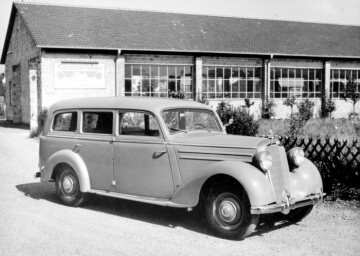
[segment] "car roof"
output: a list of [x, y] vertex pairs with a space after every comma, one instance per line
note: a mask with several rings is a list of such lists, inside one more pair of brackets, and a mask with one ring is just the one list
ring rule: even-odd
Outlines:
[[190, 100], [175, 99], [161, 98], [139, 97], [85, 97], [83, 98], [77, 98], [65, 100], [60, 101], [53, 104], [50, 108], [49, 113], [54, 112], [58, 110], [65, 109], [108, 109], [134, 109], [152, 111], [150, 112], [158, 113], [162, 110], [168, 108], [201, 108], [212, 109], [207, 105]]

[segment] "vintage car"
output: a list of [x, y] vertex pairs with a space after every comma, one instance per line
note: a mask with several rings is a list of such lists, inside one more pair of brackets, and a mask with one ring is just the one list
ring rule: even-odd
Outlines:
[[260, 214], [280, 212], [289, 221], [298, 222], [309, 213], [317, 202], [321, 201], [323, 196], [321, 176], [312, 162], [305, 158], [301, 148], [293, 148], [287, 152], [277, 141], [266, 138], [227, 135], [225, 129], [215, 111], [209, 106], [194, 101], [156, 98], [108, 97], [97, 97], [66, 100], [56, 103], [49, 108], [42, 136], [40, 137], [39, 164], [40, 171], [36, 175], [43, 182], [54, 181], [57, 194], [61, 202], [70, 206], [78, 206], [85, 202], [88, 193], [97, 194], [165, 206], [184, 208], [201, 212], [215, 235], [230, 239], [240, 239], [251, 233], [256, 226]]

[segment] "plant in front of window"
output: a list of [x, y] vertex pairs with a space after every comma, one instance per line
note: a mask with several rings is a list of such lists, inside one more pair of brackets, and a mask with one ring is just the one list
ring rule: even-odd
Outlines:
[[229, 120], [234, 118], [235, 112], [231, 104], [223, 101], [219, 103], [216, 109], [216, 111], [220, 118], [223, 124], [227, 124], [229, 121]]
[[321, 118], [325, 118], [330, 117], [331, 119], [331, 113], [335, 111], [336, 110], [336, 106], [334, 101], [330, 98], [326, 99], [326, 97], [327, 93], [324, 93], [322, 97], [322, 102], [320, 110], [320, 116]]
[[243, 100], [245, 101], [245, 105], [242, 106], [245, 107], [247, 109], [248, 115], [250, 113], [250, 109], [252, 105], [253, 106], [255, 102], [253, 101], [254, 102], [250, 102], [250, 99], [246, 98]]
[[341, 99], [346, 100], [344, 101], [350, 100], [353, 106], [353, 110], [351, 114], [350, 112], [349, 118], [352, 119], [356, 118], [358, 115], [355, 111], [355, 107], [358, 101], [359, 103], [360, 99], [360, 92], [357, 88], [359, 85], [352, 79], [347, 82], [344, 93], [340, 95]]
[[276, 105], [272, 99], [269, 99], [269, 98], [267, 95], [263, 105], [262, 110], [261, 118], [266, 119], [272, 119], [275, 115], [275, 111], [274, 109]]
[[201, 95], [202, 94], [198, 93], [196, 99], [197, 102], [202, 103], [208, 105], [209, 105], [209, 101], [208, 101], [206, 96], [205, 94]]
[[255, 120], [253, 115], [250, 115], [248, 111], [247, 111], [243, 108], [237, 108], [234, 112], [233, 118], [233, 122], [229, 125], [226, 128], [227, 133], [231, 134], [247, 136], [254, 136], [258, 133], [259, 127], [259, 122]]
[[296, 99], [294, 95], [291, 97], [289, 97], [284, 100], [283, 105], [290, 107], [291, 107], [291, 117], [293, 114], [293, 108], [296, 103]]
[[313, 109], [315, 105], [316, 104], [308, 99], [307, 99], [297, 104], [298, 110], [299, 111], [295, 114], [290, 115], [289, 124], [290, 127], [288, 131], [288, 136], [292, 137], [293, 138], [299, 135], [306, 123], [312, 118], [313, 114]]
[[250, 115], [248, 111], [240, 107], [235, 109], [230, 103], [226, 102], [220, 102], [217, 107], [216, 111], [220, 118], [223, 123], [225, 124], [229, 123], [230, 119], [234, 120], [232, 123], [226, 126], [227, 133], [231, 134], [249, 136], [255, 136], [258, 132], [259, 127], [259, 123], [255, 120], [253, 115]]
[[185, 99], [183, 98], [185, 98], [185, 94], [181, 91], [173, 91], [169, 92], [169, 98]]

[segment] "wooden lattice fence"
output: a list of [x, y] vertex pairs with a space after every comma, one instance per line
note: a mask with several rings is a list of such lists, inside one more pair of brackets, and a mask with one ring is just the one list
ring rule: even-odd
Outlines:
[[323, 179], [324, 187], [325, 192], [331, 193], [335, 186], [339, 184], [353, 188], [360, 188], [360, 142], [356, 141], [351, 142], [325, 139], [312, 139], [281, 137], [280, 140], [287, 150], [293, 147], [299, 147], [303, 148], [306, 157], [310, 159], [319, 169]]

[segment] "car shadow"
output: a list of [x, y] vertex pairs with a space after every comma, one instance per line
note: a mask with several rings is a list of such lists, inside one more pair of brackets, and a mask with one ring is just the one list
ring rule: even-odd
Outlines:
[[[200, 215], [197, 209], [189, 212], [185, 209], [160, 206], [104, 196], [93, 194], [89, 194], [88, 201], [82, 208], [94, 211], [98, 211], [103, 213], [115, 215], [131, 219], [148, 222], [153, 224], [165, 226], [170, 228], [181, 227], [196, 232], [208, 235], [212, 235], [206, 226], [206, 223], [203, 216]], [[61, 204], [56, 195], [54, 183], [43, 183], [38, 182], [34, 183], [31, 183], [16, 185], [16, 188], [26, 196], [38, 200], [45, 200], [57, 204]], [[257, 236], [261, 236], [266, 233], [289, 226], [291, 224], [280, 219], [279, 215], [268, 214], [261, 216], [257, 228], [249, 237]]]

